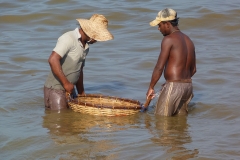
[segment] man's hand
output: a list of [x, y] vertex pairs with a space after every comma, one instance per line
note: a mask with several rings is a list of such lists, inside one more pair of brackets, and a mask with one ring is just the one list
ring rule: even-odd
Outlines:
[[84, 90], [81, 94], [80, 92], [79, 95], [83, 95], [81, 96], [85, 95], [85, 94]]
[[63, 86], [67, 93], [71, 94], [73, 92], [74, 86], [72, 83], [69, 82], [63, 85]]
[[154, 89], [150, 88], [149, 88], [146, 94], [146, 99], [148, 99], [150, 95], [151, 99], [155, 98], [154, 97], [154, 93], [155, 93]]

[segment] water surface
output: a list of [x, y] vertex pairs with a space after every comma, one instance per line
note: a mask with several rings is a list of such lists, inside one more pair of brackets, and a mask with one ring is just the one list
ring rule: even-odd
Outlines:
[[[0, 102], [0, 158], [5, 160], [48, 159], [102, 159], [106, 160], [137, 159], [239, 159], [240, 135], [239, 89], [240, 85], [239, 58], [240, 30], [239, 25], [240, 3], [232, 0], [226, 1], [199, 1], [181, 0], [177, 2], [172, 0], [160, 2], [156, 0], [141, 1], [127, 0], [112, 1], [108, 0], [97, 1], [91, 0], [83, 2], [73, 0], [69, 1], [46, 0], [42, 1], [18, 0], [0, 1], [0, 50], [1, 54], [0, 65], [0, 85], [1, 93]], [[58, 37], [66, 31], [73, 30], [77, 27], [77, 18], [88, 18], [95, 13], [105, 14], [109, 21], [109, 30], [114, 34], [114, 40], [106, 42], [100, 42], [90, 46], [90, 50], [84, 70], [84, 81], [86, 93], [100, 93], [113, 96], [135, 99], [144, 103], [153, 68], [159, 54], [161, 41], [163, 37], [156, 27], [150, 27], [149, 22], [156, 17], [158, 11], [168, 6], [176, 10], [180, 19], [180, 29], [190, 37], [195, 44], [197, 60], [197, 74], [193, 77], [194, 97], [189, 106], [190, 111], [188, 117], [162, 117], [153, 115], [153, 108], [156, 100], [151, 101], [149, 112], [125, 117], [99, 117], [77, 113], [70, 110], [58, 112], [45, 111], [44, 106], [42, 88], [50, 69], [47, 60], [56, 43]], [[165, 80], [161, 78], [155, 88], [157, 92]]]

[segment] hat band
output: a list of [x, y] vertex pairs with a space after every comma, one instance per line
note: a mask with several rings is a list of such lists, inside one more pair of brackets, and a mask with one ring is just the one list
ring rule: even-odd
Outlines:
[[159, 22], [164, 21], [170, 21], [175, 19], [177, 17], [173, 16], [171, 16], [164, 18], [156, 17], [156, 20], [161, 21]]

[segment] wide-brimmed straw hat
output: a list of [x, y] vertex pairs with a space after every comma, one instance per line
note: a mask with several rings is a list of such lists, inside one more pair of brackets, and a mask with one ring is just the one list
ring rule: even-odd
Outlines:
[[160, 11], [159, 12], [155, 20], [151, 21], [150, 24], [151, 26], [155, 26], [159, 24], [160, 22], [165, 21], [169, 21], [177, 19], [177, 12], [174, 10], [170, 8], [165, 8], [167, 9], [164, 9]]
[[107, 41], [113, 39], [113, 35], [109, 32], [107, 28], [108, 26], [108, 20], [102, 15], [98, 14], [94, 14], [89, 20], [87, 19], [76, 19], [79, 23], [82, 29], [87, 35], [88, 36], [93, 39], [99, 41]]

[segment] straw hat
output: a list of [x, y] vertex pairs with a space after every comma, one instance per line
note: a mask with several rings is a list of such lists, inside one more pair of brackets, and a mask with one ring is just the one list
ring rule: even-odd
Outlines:
[[109, 32], [107, 28], [108, 26], [108, 21], [103, 15], [95, 14], [88, 20], [89, 19], [76, 19], [79, 23], [84, 32], [91, 38], [98, 41], [107, 41], [113, 39], [113, 35]]

